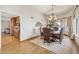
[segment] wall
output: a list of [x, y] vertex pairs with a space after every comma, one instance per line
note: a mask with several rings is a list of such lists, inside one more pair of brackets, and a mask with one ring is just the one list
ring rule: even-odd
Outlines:
[[45, 21], [44, 16], [36, 10], [28, 6], [0, 6], [0, 11], [6, 12], [14, 15], [20, 16], [20, 27], [21, 29], [20, 34], [21, 32], [20, 37], [21, 41], [29, 38], [37, 35], [37, 33], [34, 34], [33, 31], [34, 27], [35, 29], [35, 24], [38, 20], [39, 21], [44, 25], [46, 24]]
[[79, 6], [76, 10], [76, 14], [75, 12], [76, 16], [79, 16]]
[[[76, 10], [75, 15], [75, 19], [73, 16], [73, 33], [77, 34], [76, 33], [76, 19], [78, 19], [79, 20], [79, 6]], [[77, 25], [78, 26], [79, 28], [79, 25]], [[79, 23], [79, 21], [77, 22]], [[78, 33], [79, 33], [79, 32], [78, 31]]]
[[69, 30], [68, 29], [67, 22], [67, 18], [63, 19], [61, 21], [61, 27], [65, 29], [63, 29], [64, 34], [68, 34]]
[[[75, 14], [76, 18], [72, 18], [74, 19], [73, 20], [73, 33], [75, 33], [76, 37], [76, 41], [78, 44], [79, 46], [79, 8], [79, 6], [76, 10]], [[78, 18], [78, 23], [77, 21], [78, 25], [77, 24], [78, 28], [78, 30], [77, 28], [78, 32], [77, 31], [78, 34], [76, 34], [76, 19], [77, 18]]]
[[79, 37], [79, 6], [76, 11], [76, 18], [78, 19], [77, 24], [77, 33]]
[[[79, 23], [79, 6], [76, 10], [75, 15], [75, 19], [73, 16], [73, 33], [75, 33], [76, 35], [76, 19], [78, 19], [78, 22], [77, 23]], [[79, 24], [77, 24], [78, 27], [77, 30], [79, 29]], [[77, 33], [79, 34], [79, 30]], [[79, 35], [78, 34], [78, 36], [79, 36]]]
[[1, 12], [0, 14], [0, 50], [1, 48]]
[[1, 16], [1, 32], [4, 32], [6, 28], [10, 28], [10, 18]]

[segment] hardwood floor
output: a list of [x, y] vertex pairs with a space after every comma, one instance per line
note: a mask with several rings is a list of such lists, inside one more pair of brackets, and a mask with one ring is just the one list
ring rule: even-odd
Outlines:
[[19, 43], [18, 39], [17, 39], [13, 36], [6, 35], [2, 37], [2, 48], [0, 53], [5, 54], [52, 54], [54, 53], [50, 51], [35, 44], [31, 42], [29, 41], [31, 40], [28, 40], [20, 42]]
[[39, 46], [29, 41], [25, 41], [20, 44], [20, 49], [21, 53], [25, 53], [38, 54], [50, 54], [54, 53], [50, 51]]
[[72, 54], [79, 54], [79, 47], [75, 40], [73, 39], [69, 40], [71, 41], [71, 48], [72, 46], [71, 51], [73, 51]]
[[[34, 40], [34, 38], [30, 40], [25, 40], [20, 42], [20, 41], [13, 36], [5, 35], [3, 36], [2, 37], [2, 49], [0, 51], [1, 54], [55, 54], [55, 53], [44, 48], [40, 46], [35, 44], [32, 42], [30, 41], [33, 40]], [[75, 54], [79, 53], [79, 47], [75, 41], [74, 40], [70, 40], [71, 44], [69, 45], [72, 46], [68, 48], [71, 48], [72, 52], [72, 54], [75, 53]], [[36, 38], [35, 37], [35, 39], [36, 39]], [[37, 39], [38, 39], [38, 38], [37, 37]]]

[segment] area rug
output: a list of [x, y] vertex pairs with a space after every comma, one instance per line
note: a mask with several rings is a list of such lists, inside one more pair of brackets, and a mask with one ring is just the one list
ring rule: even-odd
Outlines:
[[52, 42], [50, 45], [47, 43], [42, 42], [45, 40], [41, 39], [40, 38], [40, 37], [33, 40], [31, 42], [42, 47], [51, 51], [58, 54], [70, 54], [71, 52], [70, 41], [68, 37], [66, 36], [64, 36], [61, 44], [58, 42]]

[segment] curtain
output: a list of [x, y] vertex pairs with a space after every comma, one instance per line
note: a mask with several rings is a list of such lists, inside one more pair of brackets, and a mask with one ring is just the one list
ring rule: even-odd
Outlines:
[[68, 18], [67, 16], [67, 25], [69, 31], [68, 34], [70, 37], [72, 33], [72, 20], [70, 15]]
[[63, 33], [67, 35], [68, 35], [69, 30], [67, 24], [67, 18], [65, 18], [61, 20], [61, 26], [63, 29]]

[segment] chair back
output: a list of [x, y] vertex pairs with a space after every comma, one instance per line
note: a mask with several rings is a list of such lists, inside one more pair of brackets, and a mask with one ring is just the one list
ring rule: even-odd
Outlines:
[[43, 36], [44, 40], [49, 40], [50, 38], [50, 29], [45, 27], [44, 29], [43, 27]]
[[55, 31], [58, 31], [58, 27], [54, 27]]
[[40, 27], [40, 35], [43, 36], [43, 29], [44, 28]]
[[63, 32], [63, 28], [62, 27], [60, 33], [59, 38], [61, 38]]

